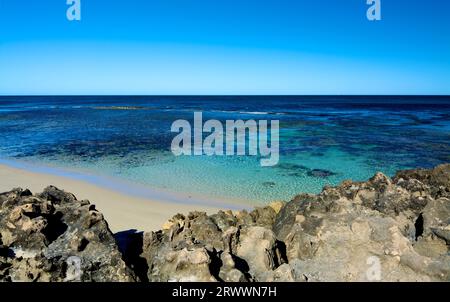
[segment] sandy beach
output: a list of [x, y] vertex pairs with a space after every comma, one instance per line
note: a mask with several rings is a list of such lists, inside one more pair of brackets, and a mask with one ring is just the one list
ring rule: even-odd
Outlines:
[[[221, 206], [215, 206], [212, 200], [210, 206], [201, 204], [178, 203], [170, 201], [137, 197], [79, 180], [52, 174], [38, 173], [25, 170], [0, 164], [0, 192], [5, 192], [18, 187], [30, 189], [34, 193], [42, 192], [45, 187], [52, 185], [69, 192], [74, 193], [78, 200], [87, 199], [92, 203], [96, 205], [97, 209], [103, 213], [112, 231], [115, 232], [133, 229], [145, 231], [159, 230], [166, 221], [177, 213], [187, 213], [193, 211], [204, 211], [210, 214], [228, 208]], [[248, 208], [248, 205], [238, 202], [230, 204], [233, 208]]]

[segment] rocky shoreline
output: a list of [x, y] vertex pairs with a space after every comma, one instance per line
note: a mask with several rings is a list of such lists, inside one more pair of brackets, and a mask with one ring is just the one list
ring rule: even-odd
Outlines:
[[263, 208], [257, 208], [251, 212], [222, 211], [213, 215], [198, 212], [174, 215], [158, 232], [141, 232], [129, 230], [113, 234], [102, 214], [88, 200], [77, 200], [74, 195], [50, 186], [41, 193], [33, 195], [29, 190], [16, 189], [0, 194], [0, 281], [50, 281], [54, 282], [75, 281], [129, 281], [222, 281], [231, 282], [264, 281], [450, 281], [450, 163], [430, 170], [419, 169], [398, 172], [392, 179], [380, 173], [365, 182], [345, 181], [337, 187], [326, 187], [318, 195], [302, 194], [287, 202], [275, 202]]

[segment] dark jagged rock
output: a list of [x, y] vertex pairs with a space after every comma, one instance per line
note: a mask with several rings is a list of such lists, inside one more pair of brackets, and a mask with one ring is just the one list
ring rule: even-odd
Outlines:
[[49, 187], [39, 194], [33, 196], [29, 190], [15, 189], [10, 192], [0, 194], [0, 239], [0, 280], [7, 281], [131, 281], [135, 279], [134, 275], [126, 266], [118, 249], [113, 236], [102, 214], [95, 209], [88, 201], [78, 201], [73, 195], [60, 190], [54, 187]]
[[394, 176], [394, 181], [398, 182], [402, 180], [404, 181], [415, 180], [420, 182], [427, 190], [430, 195], [435, 198], [444, 197], [450, 198], [450, 189], [449, 185], [450, 181], [450, 164], [443, 164], [431, 170], [421, 169], [400, 171]]

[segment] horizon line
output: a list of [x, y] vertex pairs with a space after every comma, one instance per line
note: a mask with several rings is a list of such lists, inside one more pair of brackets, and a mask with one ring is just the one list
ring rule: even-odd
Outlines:
[[186, 97], [190, 96], [197, 97], [266, 97], [264, 96], [273, 97], [450, 97], [450, 94], [0, 94], [0, 97], [118, 97], [122, 96], [127, 97]]

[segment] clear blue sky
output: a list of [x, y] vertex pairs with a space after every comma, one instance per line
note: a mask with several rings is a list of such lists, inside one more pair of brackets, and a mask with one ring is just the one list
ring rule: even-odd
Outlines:
[[382, 0], [382, 22], [369, 22], [366, 18], [367, 0], [115, 0], [82, 0], [82, 22], [69, 22], [66, 18], [66, 0], [0, 0], [0, 94], [335, 94], [450, 94], [450, 0]]

